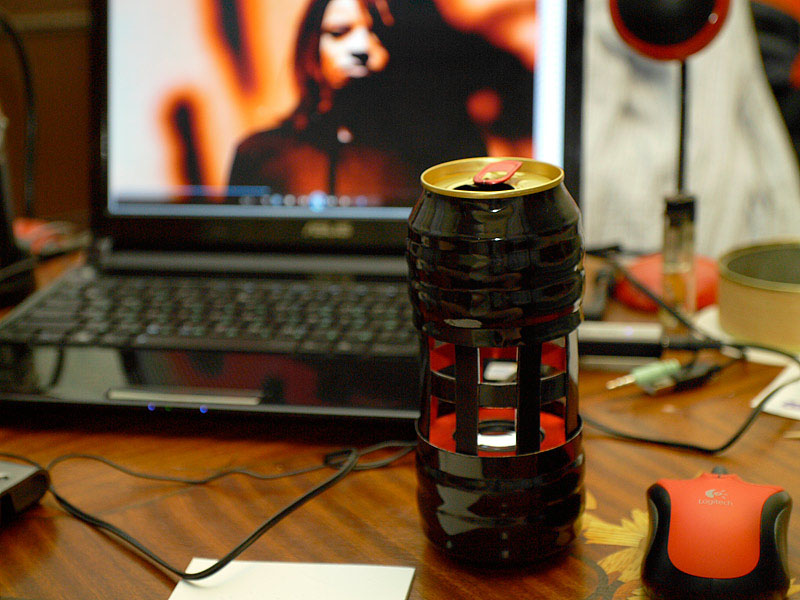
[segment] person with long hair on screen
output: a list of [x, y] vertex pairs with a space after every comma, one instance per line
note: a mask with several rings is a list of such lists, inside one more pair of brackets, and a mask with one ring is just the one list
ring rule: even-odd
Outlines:
[[[237, 186], [264, 186], [268, 194], [326, 195], [340, 202], [343, 198], [368, 204], [405, 204], [418, 193], [419, 174], [434, 162], [487, 153], [480, 134], [462, 119], [453, 129], [459, 132], [459, 139], [444, 135], [433, 153], [422, 147], [430, 141], [407, 139], [403, 123], [419, 117], [410, 113], [414, 106], [396, 100], [407, 91], [397, 89], [404, 83], [391, 73], [393, 57], [380, 38], [395, 24], [386, 0], [312, 0], [299, 26], [294, 56], [294, 74], [300, 98], [297, 107], [278, 127], [249, 135], [236, 149], [229, 180], [231, 195], [237, 195]], [[464, 106], [442, 106], [444, 112], [466, 114]]]

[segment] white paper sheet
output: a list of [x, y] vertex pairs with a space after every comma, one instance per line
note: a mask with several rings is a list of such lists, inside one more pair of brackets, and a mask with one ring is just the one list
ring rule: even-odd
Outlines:
[[[800, 376], [800, 368], [788, 358], [776, 353], [759, 350], [747, 350], [746, 355], [749, 361], [786, 367], [778, 376], [751, 401], [751, 406], [755, 406], [768, 394], [778, 387]], [[764, 412], [791, 419], [800, 420], [800, 382], [790, 383], [778, 391], [764, 406]], [[731, 337], [722, 330], [719, 324], [718, 309], [715, 305], [705, 309], [696, 315], [695, 324], [711, 336], [724, 341], [731, 341]]]
[[[800, 420], [800, 380], [787, 385], [775, 393], [773, 397], [768, 400], [764, 407], [764, 411], [782, 417]], [[800, 375], [800, 368], [795, 364], [790, 364], [763, 390], [752, 401], [750, 405], [754, 406], [773, 390], [784, 383], [797, 379]]]
[[[407, 600], [415, 569], [408, 567], [338, 564], [284, 563], [272, 562], [234, 561], [218, 573], [196, 582], [184, 581], [179, 582], [169, 600]], [[213, 564], [213, 559], [193, 558], [186, 572], [197, 572]]]

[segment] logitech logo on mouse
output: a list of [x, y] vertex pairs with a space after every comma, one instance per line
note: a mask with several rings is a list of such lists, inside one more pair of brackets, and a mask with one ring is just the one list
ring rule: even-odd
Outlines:
[[733, 502], [729, 499], [727, 491], [714, 489], [705, 490], [704, 497], [699, 499], [697, 503], [704, 505], [715, 505], [732, 506]]

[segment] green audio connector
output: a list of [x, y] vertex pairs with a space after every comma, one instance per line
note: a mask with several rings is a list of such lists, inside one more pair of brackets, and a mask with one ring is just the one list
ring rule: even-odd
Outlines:
[[644, 388], [649, 387], [655, 382], [670, 377], [678, 372], [682, 367], [677, 359], [668, 359], [657, 361], [635, 368], [627, 375], [611, 380], [606, 383], [606, 389], [611, 390], [632, 384], [636, 384]]

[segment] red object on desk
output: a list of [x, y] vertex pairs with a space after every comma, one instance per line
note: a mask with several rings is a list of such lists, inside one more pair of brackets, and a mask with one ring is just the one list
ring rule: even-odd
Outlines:
[[[696, 307], [700, 309], [716, 303], [718, 283], [718, 271], [716, 261], [704, 256], [697, 256], [695, 260], [697, 298]], [[662, 270], [662, 257], [659, 253], [643, 257], [628, 266], [628, 271], [640, 282], [659, 296], [663, 293]], [[623, 278], [615, 284], [614, 295], [617, 300], [634, 309], [650, 312], [656, 312], [658, 308], [655, 302], [637, 289], [627, 280]]]

